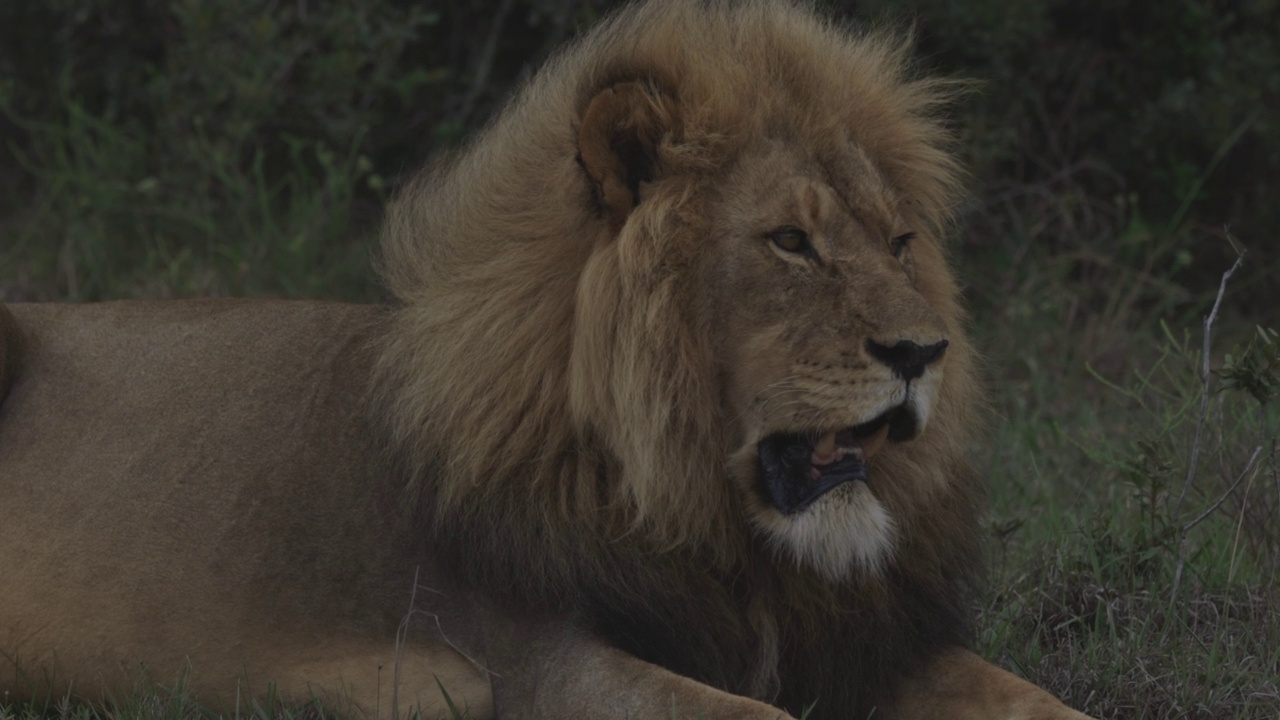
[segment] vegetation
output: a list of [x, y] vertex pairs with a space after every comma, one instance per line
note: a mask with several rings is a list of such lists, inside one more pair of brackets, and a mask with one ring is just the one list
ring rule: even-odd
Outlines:
[[[1280, 715], [1280, 303], [1280, 214], [1280, 4], [1272, 0], [1177, 0], [1159, 5], [1132, 0], [846, 0], [829, 3], [839, 14], [914, 23], [926, 68], [988, 81], [956, 115], [977, 188], [957, 230], [957, 252], [993, 392], [989, 441], [975, 452], [991, 481], [990, 592], [982, 607], [977, 648], [1098, 718], [1274, 718]], [[371, 236], [382, 205], [417, 164], [475, 129], [521, 77], [555, 47], [608, 9], [608, 0], [457, 0], [450, 2], [279, 3], [52, 0], [0, 7], [0, 300], [239, 294], [378, 299]], [[105, 710], [60, 702], [0, 708], [0, 717], [184, 717], [204, 714], [179, 696], [143, 692]]]

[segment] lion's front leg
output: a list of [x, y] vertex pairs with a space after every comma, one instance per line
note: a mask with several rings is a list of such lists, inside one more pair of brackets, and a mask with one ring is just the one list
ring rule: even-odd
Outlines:
[[653, 665], [605, 644], [569, 620], [558, 618], [514, 618], [489, 608], [485, 622], [486, 658], [491, 673], [495, 714], [500, 720], [525, 719], [561, 720], [565, 718], [705, 719], [786, 720], [792, 717], [767, 704], [727, 693]]
[[984, 660], [968, 650], [956, 648], [941, 653], [903, 684], [898, 693], [896, 703], [886, 715], [897, 720], [1067, 720], [1090, 720], [1088, 716], [1067, 707], [1046, 691]]

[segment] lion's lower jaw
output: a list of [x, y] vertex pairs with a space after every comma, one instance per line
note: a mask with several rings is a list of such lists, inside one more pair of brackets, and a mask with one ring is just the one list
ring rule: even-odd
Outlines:
[[787, 516], [769, 507], [756, 510], [754, 522], [776, 553], [816, 571], [833, 583], [843, 582], [858, 574], [877, 575], [891, 558], [894, 550], [895, 531], [893, 519], [888, 511], [864, 482], [853, 482], [835, 489], [804, 510]]

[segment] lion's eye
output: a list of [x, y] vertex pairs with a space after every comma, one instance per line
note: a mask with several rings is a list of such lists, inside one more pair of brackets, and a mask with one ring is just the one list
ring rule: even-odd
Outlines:
[[907, 232], [893, 238], [891, 242], [891, 248], [893, 256], [900, 259], [910, 243], [916, 236], [916, 232]]
[[772, 231], [766, 235], [778, 248], [790, 253], [806, 255], [812, 254], [813, 250], [807, 232], [792, 226], [786, 226]]

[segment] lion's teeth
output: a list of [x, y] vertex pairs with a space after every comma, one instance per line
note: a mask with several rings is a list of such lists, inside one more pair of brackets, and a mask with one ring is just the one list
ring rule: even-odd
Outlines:
[[822, 436], [815, 445], [813, 449], [814, 456], [825, 458], [829, 457], [835, 452], [836, 446], [836, 432], [831, 432]]
[[889, 431], [888, 425], [886, 425], [864, 440], [861, 445], [861, 448], [864, 458], [870, 458], [877, 452], [884, 443], [887, 438]]

